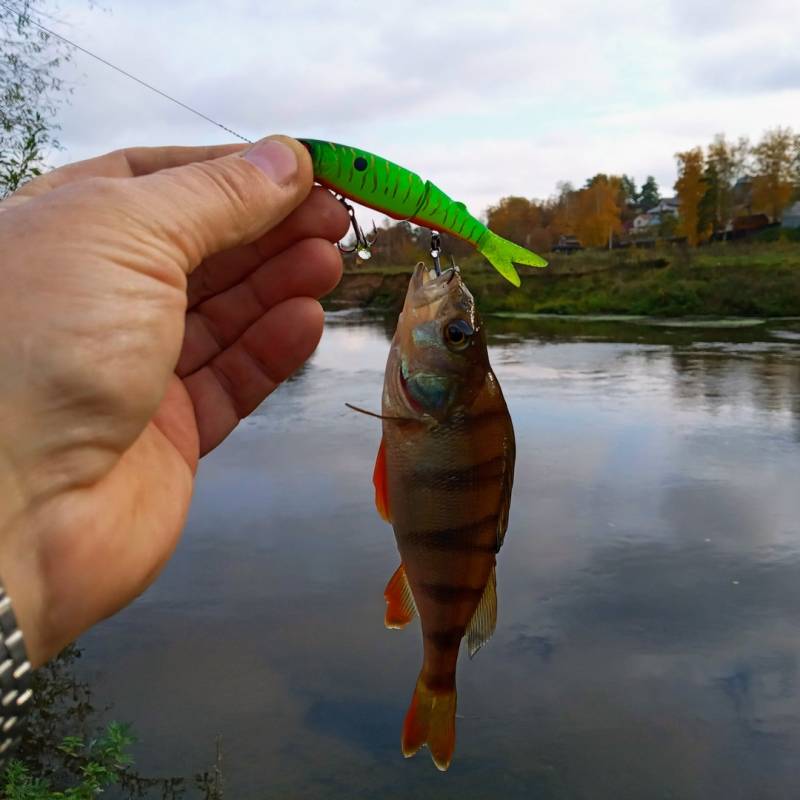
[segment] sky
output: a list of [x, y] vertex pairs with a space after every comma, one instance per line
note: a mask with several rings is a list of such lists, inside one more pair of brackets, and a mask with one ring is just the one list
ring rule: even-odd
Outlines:
[[[203, 0], [103, 0], [92, 8], [86, 0], [62, 0], [47, 25], [252, 140], [274, 132], [330, 140], [368, 149], [418, 172], [478, 214], [505, 195], [545, 198], [556, 193], [559, 180], [579, 185], [596, 172], [633, 175], [639, 185], [652, 173], [667, 196], [673, 193], [676, 151], [709, 143], [717, 132], [758, 139], [765, 129], [781, 125], [800, 129], [800, 21], [796, 0], [561, 0], [547, 3], [528, 0], [435, 0], [385, 3], [319, 0], [228, 0], [214, 3]], [[78, 52], [64, 74], [74, 92], [60, 113], [62, 151], [50, 159], [60, 164], [129, 145], [192, 144], [231, 141], [230, 135]]]

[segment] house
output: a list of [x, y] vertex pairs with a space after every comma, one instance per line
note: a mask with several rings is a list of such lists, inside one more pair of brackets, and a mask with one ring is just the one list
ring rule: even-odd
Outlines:
[[769, 219], [766, 214], [755, 214], [739, 216], [734, 218], [732, 224], [732, 233], [748, 234], [760, 231], [769, 226]]
[[666, 216], [677, 216], [678, 212], [678, 202], [677, 198], [662, 198], [658, 204], [650, 209], [634, 218], [633, 223], [633, 233], [643, 233], [651, 229], [658, 227]]
[[800, 229], [800, 200], [784, 210], [782, 220], [782, 227], [788, 229]]
[[577, 238], [571, 235], [561, 235], [556, 245], [552, 248], [552, 252], [560, 252], [568, 254], [584, 249], [583, 247]]

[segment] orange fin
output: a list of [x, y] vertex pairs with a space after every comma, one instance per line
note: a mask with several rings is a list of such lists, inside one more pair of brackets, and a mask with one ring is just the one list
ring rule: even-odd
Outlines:
[[389, 506], [388, 487], [386, 467], [386, 460], [384, 439], [382, 437], [376, 460], [373, 475], [373, 482], [375, 489], [375, 500], [377, 509], [381, 517], [387, 522], [391, 522]]
[[456, 694], [455, 689], [434, 692], [427, 687], [420, 675], [405, 719], [402, 734], [402, 753], [407, 758], [412, 756], [426, 743], [436, 766], [441, 772], [447, 770], [451, 762], [455, 744], [455, 728]]
[[396, 629], [405, 627], [413, 618], [416, 613], [415, 602], [407, 578], [403, 564], [401, 564], [387, 583], [384, 594], [387, 604], [385, 615], [385, 627]]

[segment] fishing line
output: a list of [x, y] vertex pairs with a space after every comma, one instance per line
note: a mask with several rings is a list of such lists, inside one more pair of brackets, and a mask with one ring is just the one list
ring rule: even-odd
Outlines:
[[249, 139], [203, 113], [139, 78], [64, 36], [48, 28], [34, 20], [30, 15], [26, 14], [3, 0], [0, 0], [0, 6], [26, 20], [39, 29], [83, 53], [172, 102], [245, 142], [252, 143]]

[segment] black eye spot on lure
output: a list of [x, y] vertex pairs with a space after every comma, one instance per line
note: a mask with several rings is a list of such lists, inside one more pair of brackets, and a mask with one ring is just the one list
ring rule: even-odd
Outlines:
[[354, 161], [354, 168], [358, 171], [363, 171], [367, 169], [368, 163], [365, 157], [358, 156]]

